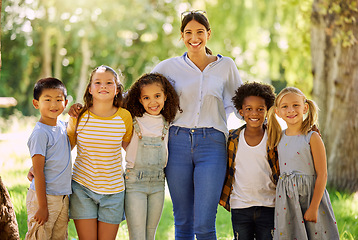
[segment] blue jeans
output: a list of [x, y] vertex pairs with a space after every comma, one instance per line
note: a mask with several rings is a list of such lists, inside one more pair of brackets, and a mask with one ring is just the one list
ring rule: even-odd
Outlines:
[[157, 180], [154, 177], [138, 176], [137, 171], [126, 173], [126, 181], [125, 210], [126, 217], [129, 233], [129, 238], [132, 240], [143, 240], [141, 239], [151, 240], [155, 239], [156, 230], [161, 216], [164, 203], [165, 191], [164, 172], [161, 175], [157, 174]]
[[216, 239], [216, 234], [215, 225], [217, 209], [225, 176], [226, 168], [226, 140], [225, 135], [221, 132], [212, 128], [199, 128], [191, 129], [174, 126], [169, 129], [169, 145], [168, 143], [169, 157], [165, 171], [168, 185], [173, 204], [175, 227], [175, 239], [182, 239], [189, 240], [194, 239], [195, 234], [198, 240], [206, 239]]
[[232, 223], [234, 234], [234, 239], [237, 240], [273, 240], [274, 218], [274, 207], [269, 207], [255, 206], [247, 208], [239, 209], [231, 209], [231, 213]]

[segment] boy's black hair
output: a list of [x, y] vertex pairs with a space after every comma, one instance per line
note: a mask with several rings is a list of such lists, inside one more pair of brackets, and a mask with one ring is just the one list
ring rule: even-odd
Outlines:
[[264, 99], [266, 104], [267, 110], [272, 106], [273, 106], [275, 100], [275, 96], [274, 87], [268, 84], [261, 83], [255, 82], [246, 82], [246, 83], [242, 85], [235, 91], [235, 95], [232, 99], [233, 102], [235, 107], [238, 111], [241, 110], [243, 105], [244, 99], [250, 96], [256, 96], [260, 97]]
[[58, 89], [62, 91], [66, 101], [67, 95], [67, 91], [65, 85], [60, 80], [56, 78], [48, 77], [49, 78], [44, 78], [39, 80], [35, 83], [33, 93], [33, 98], [38, 101], [42, 93], [45, 89]]

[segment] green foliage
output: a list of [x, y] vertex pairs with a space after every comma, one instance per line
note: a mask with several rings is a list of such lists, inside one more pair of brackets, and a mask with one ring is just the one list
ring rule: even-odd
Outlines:
[[[213, 33], [208, 45], [214, 53], [232, 57], [238, 65], [243, 81], [257, 80], [274, 84], [278, 92], [285, 84], [298, 86], [308, 95], [312, 86], [312, 80], [310, 62], [310, 48], [309, 23], [312, 0], [286, 0], [282, 1], [260, 0], [237, 1], [233, 0], [208, 0], [204, 1], [168, 0], [151, 1], [147, 0], [124, 0], [120, 1], [106, 0], [100, 2], [93, 0], [84, 0], [74, 1], [70, 0], [56, 1], [32, 0], [4, 0], [1, 18], [2, 30], [2, 70], [0, 96], [14, 96], [18, 101], [17, 108], [27, 115], [37, 114], [31, 105], [33, 84], [45, 73], [46, 61], [50, 61], [50, 74], [60, 78], [66, 84], [69, 94], [75, 98], [83, 58], [82, 39], [88, 39], [91, 55], [90, 68], [105, 64], [121, 71], [125, 79], [124, 84], [126, 89], [143, 73], [150, 72], [159, 61], [182, 54], [186, 50], [180, 38], [180, 13], [186, 10], [199, 8], [206, 9]], [[45, 34], [50, 36], [49, 48], [44, 44]], [[10, 114], [15, 108], [2, 110], [2, 116]], [[60, 70], [56, 63], [60, 62]]]
[[332, 43], [336, 45], [336, 44], [340, 43], [344, 47], [351, 47], [358, 43], [356, 36], [353, 31], [353, 26], [356, 26], [358, 18], [358, 2], [355, 0], [326, 0], [320, 2], [318, 12], [325, 17], [330, 24], [328, 28], [326, 29], [326, 33], [328, 36], [332, 36]]

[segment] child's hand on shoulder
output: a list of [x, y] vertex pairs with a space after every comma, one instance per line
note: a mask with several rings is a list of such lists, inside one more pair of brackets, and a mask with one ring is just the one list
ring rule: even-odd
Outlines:
[[68, 114], [72, 117], [73, 117], [77, 118], [79, 114], [81, 109], [83, 108], [82, 104], [78, 103], [76, 103], [72, 105], [69, 110]]
[[34, 217], [35, 220], [41, 225], [42, 225], [48, 221], [49, 211], [48, 213], [48, 209], [47, 207], [45, 208], [39, 208]]
[[31, 169], [30, 167], [29, 171], [27, 175], [27, 178], [31, 183], [34, 178], [34, 175], [33, 166], [31, 166]]
[[304, 215], [304, 219], [305, 221], [314, 222], [316, 223], [317, 221], [318, 210], [316, 209], [312, 209], [314, 208], [310, 206], [307, 210]]

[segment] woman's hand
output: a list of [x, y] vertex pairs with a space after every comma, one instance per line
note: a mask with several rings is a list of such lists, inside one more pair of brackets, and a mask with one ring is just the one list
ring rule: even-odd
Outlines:
[[81, 109], [83, 108], [82, 104], [78, 103], [76, 103], [72, 105], [69, 110], [68, 114], [72, 117], [73, 117], [77, 118], [79, 114]]

